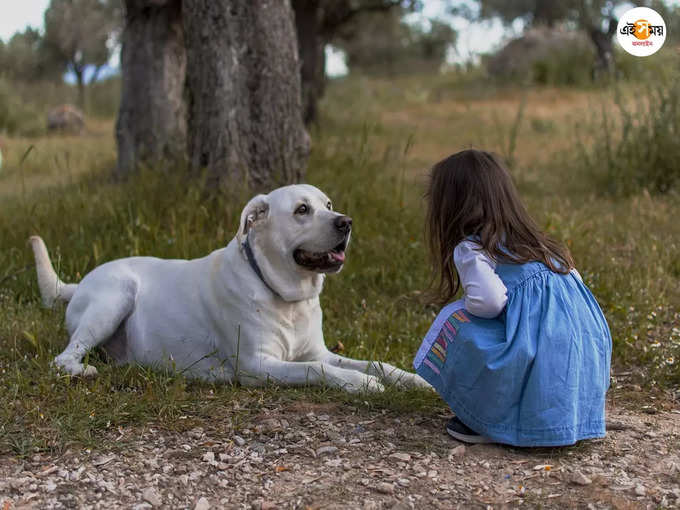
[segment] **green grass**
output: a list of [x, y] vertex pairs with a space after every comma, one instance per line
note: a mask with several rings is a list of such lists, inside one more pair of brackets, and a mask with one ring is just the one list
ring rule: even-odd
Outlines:
[[[349, 79], [331, 86], [324, 101], [322, 127], [313, 133], [314, 147], [306, 180], [332, 196], [336, 208], [354, 217], [354, 231], [344, 272], [328, 278], [322, 298], [325, 337], [329, 346], [341, 341], [348, 356], [385, 359], [406, 369], [436, 311], [419, 300], [430, 276], [423, 238], [423, 174], [440, 157], [470, 145], [505, 152], [513, 136], [513, 171], [524, 199], [541, 225], [571, 246], [579, 269], [605, 310], [614, 338], [614, 368], [639, 372], [644, 387], [680, 385], [680, 263], [678, 257], [680, 200], [673, 193], [651, 197], [643, 192], [625, 197], [602, 196], [572, 147], [581, 113], [601, 92], [573, 92], [561, 89], [491, 90], [479, 95], [447, 91], [451, 77], [392, 81]], [[64, 281], [76, 281], [98, 264], [115, 258], [141, 254], [185, 258], [198, 257], [226, 244], [234, 234], [246, 194], [206, 198], [198, 183], [179, 173], [149, 171], [127, 182], [117, 183], [108, 178], [115, 156], [110, 120], [83, 138], [8, 139], [7, 165], [0, 174], [0, 390], [0, 451], [27, 455], [37, 450], [61, 450], [74, 443], [94, 446], [106, 431], [147, 424], [182, 430], [218, 416], [237, 422], [244, 413], [257, 413], [263, 402], [303, 399], [399, 410], [413, 414], [439, 412], [446, 407], [435, 395], [420, 391], [353, 396], [323, 388], [284, 389], [273, 387], [253, 389], [188, 381], [180, 376], [142, 368], [110, 366], [96, 351], [90, 356], [101, 374], [92, 381], [57, 376], [48, 365], [67, 342], [62, 310], [42, 310], [26, 238], [35, 232], [43, 236]]]
[[0, 75], [0, 133], [18, 134], [26, 136], [37, 136], [45, 132], [45, 124], [40, 117], [37, 108], [33, 105], [27, 103], [14, 93], [13, 86]]
[[680, 146], [677, 142], [680, 129], [680, 84], [677, 80], [677, 75], [645, 86], [633, 89], [632, 93], [618, 93], [616, 97], [616, 110], [612, 113], [603, 108], [600, 113], [600, 121], [596, 125], [601, 128], [594, 134], [595, 142], [590, 149], [583, 147], [582, 152], [585, 166], [593, 174], [599, 188], [612, 195], [634, 195], [644, 188], [653, 193], [664, 193], [680, 185]]
[[[15, 136], [37, 137], [45, 134], [46, 128], [47, 113], [56, 106], [67, 103], [77, 104], [78, 93], [75, 85], [47, 81], [31, 82], [13, 82], [2, 74], [4, 70], [0, 69], [0, 134], [7, 134]], [[119, 77], [112, 77], [86, 86], [85, 103], [81, 108], [86, 116], [86, 126], [90, 128], [89, 121], [100, 118], [109, 118], [115, 115], [118, 110], [121, 82]]]
[[[64, 346], [67, 338], [63, 322], [63, 308], [53, 311], [40, 308], [34, 270], [24, 271], [31, 263], [31, 255], [25, 243], [29, 234], [39, 232], [46, 240], [56, 267], [65, 281], [77, 281], [96, 265], [114, 258], [142, 254], [189, 258], [201, 256], [226, 244], [233, 235], [245, 198], [206, 198], [200, 185], [179, 174], [160, 175], [149, 172], [129, 182], [118, 185], [97, 171], [65, 185], [35, 191], [7, 199], [0, 223], [0, 239], [11, 248], [0, 253], [0, 262], [6, 274], [0, 296], [0, 381], [7, 390], [0, 397], [0, 449], [28, 455], [35, 448], [62, 449], [72, 441], [95, 445], [100, 431], [154, 420], [168, 427], [188, 427], [198, 419], [212, 417], [235, 399], [248, 401], [254, 413], [260, 401], [276, 398], [342, 401], [391, 408], [429, 409], [442, 407], [434, 394], [390, 391], [377, 397], [351, 396], [330, 389], [284, 390], [276, 388], [252, 390], [186, 381], [183, 377], [136, 367], [118, 368], [106, 364], [97, 352], [89, 360], [101, 368], [99, 378], [89, 381], [59, 377], [49, 369], [49, 363]], [[316, 150], [309, 179], [333, 196], [336, 208], [356, 217], [373, 217], [371, 222], [357, 222], [347, 267], [342, 274], [329, 278], [323, 298], [326, 338], [330, 345], [342, 342], [351, 356], [387, 359], [409, 368], [414, 348], [433, 314], [414, 303], [409, 294], [419, 287], [426, 274], [421, 239], [416, 239], [420, 218], [407, 212], [418, 204], [398, 204], [402, 182], [384, 171], [384, 162], [374, 162], [359, 147], [341, 155]], [[366, 193], [365, 186], [385, 190], [376, 200]], [[395, 277], [394, 265], [414, 268]], [[360, 187], [356, 176], [363, 175]]]

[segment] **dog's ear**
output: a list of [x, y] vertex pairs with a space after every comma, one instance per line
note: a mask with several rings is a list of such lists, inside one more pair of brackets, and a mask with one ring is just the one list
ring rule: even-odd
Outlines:
[[250, 228], [257, 222], [259, 222], [267, 218], [269, 211], [269, 204], [266, 195], [261, 194], [252, 198], [245, 206], [241, 214], [239, 228], [237, 235], [240, 245], [244, 242]]

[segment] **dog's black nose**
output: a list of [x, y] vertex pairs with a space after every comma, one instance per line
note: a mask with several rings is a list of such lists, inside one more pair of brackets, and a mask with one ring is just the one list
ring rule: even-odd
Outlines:
[[335, 220], [335, 225], [338, 230], [344, 233], [348, 233], [351, 229], [352, 225], [352, 218], [348, 216], [338, 216]]

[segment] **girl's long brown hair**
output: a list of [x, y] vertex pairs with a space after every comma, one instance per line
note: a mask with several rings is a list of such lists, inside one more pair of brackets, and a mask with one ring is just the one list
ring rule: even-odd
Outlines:
[[432, 169], [426, 197], [428, 201], [426, 232], [433, 265], [432, 299], [440, 304], [452, 301], [461, 284], [452, 258], [455, 246], [470, 236], [477, 236], [482, 250], [486, 251], [494, 260], [514, 263], [541, 262], [555, 272], [566, 274], [575, 266], [567, 248], [541, 231], [528, 213], [521, 200], [508, 171], [499, 159], [491, 153], [469, 149], [452, 155], [436, 164]]

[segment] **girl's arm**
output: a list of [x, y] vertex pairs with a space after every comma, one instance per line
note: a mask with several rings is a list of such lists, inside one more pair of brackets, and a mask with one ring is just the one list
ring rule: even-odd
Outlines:
[[474, 315], [483, 318], [494, 318], [501, 313], [507, 301], [506, 288], [502, 281], [495, 272], [495, 262], [483, 251], [479, 249], [479, 245], [471, 241], [464, 241], [457, 245], [454, 251], [454, 260], [464, 292], [464, 299], [465, 309]]

